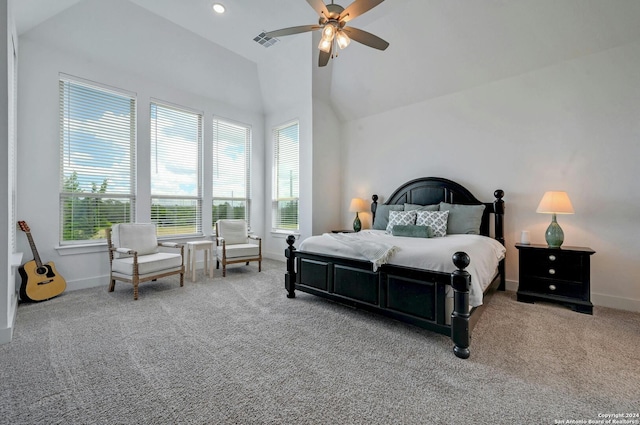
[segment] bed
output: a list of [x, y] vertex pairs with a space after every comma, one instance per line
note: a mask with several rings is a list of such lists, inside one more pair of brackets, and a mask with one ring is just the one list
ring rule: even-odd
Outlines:
[[[472, 331], [493, 292], [505, 289], [504, 228], [504, 193], [501, 189], [494, 192], [494, 202], [482, 203], [468, 190], [458, 183], [439, 177], [424, 177], [407, 182], [394, 191], [384, 204], [378, 205], [378, 195], [373, 195], [371, 207], [374, 230], [361, 232], [355, 235], [319, 235], [308, 238], [296, 249], [294, 235], [287, 237], [285, 286], [288, 298], [294, 298], [296, 290], [320, 296], [343, 304], [384, 315], [419, 327], [450, 336], [453, 342], [453, 353], [464, 360], [470, 356], [470, 339]], [[391, 236], [385, 232], [404, 227], [385, 224], [391, 215], [395, 221], [400, 215], [411, 216], [411, 213], [391, 213], [405, 209], [417, 211], [447, 209], [450, 227], [454, 218], [453, 212], [475, 209], [478, 222], [472, 225], [474, 235], [457, 234], [425, 239]], [[381, 250], [389, 248], [380, 261], [374, 259], [379, 253], [371, 257], [351, 250], [353, 244], [368, 244], [370, 239]], [[493, 265], [484, 265], [485, 250], [496, 259]], [[415, 213], [425, 217], [447, 217], [442, 213]], [[427, 251], [418, 251], [423, 244]], [[454, 219], [459, 220], [461, 216], [457, 212]]]

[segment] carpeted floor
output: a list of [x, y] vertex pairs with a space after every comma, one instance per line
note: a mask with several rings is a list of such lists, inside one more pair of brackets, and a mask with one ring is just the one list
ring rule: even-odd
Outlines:
[[217, 270], [214, 279], [206, 279], [200, 270], [198, 283], [186, 279], [182, 289], [174, 278], [141, 285], [139, 301], [133, 301], [131, 285], [118, 283], [114, 293], [107, 293], [106, 287], [68, 292], [44, 303], [20, 305], [13, 342], [0, 347], [0, 424], [169, 424], [180, 423], [213, 424], [278, 423], [293, 424], [553, 424], [602, 419], [603, 414], [640, 412], [640, 314], [595, 307], [593, 316], [579, 314], [557, 305], [517, 303], [513, 292], [495, 294], [473, 334], [471, 359], [461, 361], [453, 355], [449, 338], [298, 292], [296, 299], [286, 299], [284, 285], [284, 263], [267, 260], [259, 274], [255, 265], [229, 268], [226, 279]]

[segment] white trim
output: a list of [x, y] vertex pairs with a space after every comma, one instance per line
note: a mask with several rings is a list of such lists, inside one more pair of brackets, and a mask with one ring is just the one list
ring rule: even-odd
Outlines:
[[[117, 95], [124, 96], [129, 96], [137, 99], [137, 93], [132, 91], [117, 87], [108, 85], [102, 83], [87, 79], [60, 72], [59, 75], [59, 80], [65, 81], [72, 82], [77, 84], [86, 85], [90, 87], [99, 88], [103, 90], [111, 92]], [[137, 102], [136, 105], [137, 108]]]
[[10, 306], [9, 311], [13, 310], [13, 316], [7, 328], [0, 329], [0, 345], [12, 342], [13, 331], [15, 327], [17, 315], [17, 297], [13, 297], [12, 306]]
[[636, 299], [631, 299], [596, 293], [591, 292], [591, 301], [595, 306], [599, 306], [622, 310], [630, 311], [635, 312], [640, 312], [640, 300]]

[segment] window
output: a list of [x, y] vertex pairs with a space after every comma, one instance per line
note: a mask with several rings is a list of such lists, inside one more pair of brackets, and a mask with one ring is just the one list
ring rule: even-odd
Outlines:
[[299, 189], [299, 125], [297, 121], [274, 129], [273, 133], [274, 143], [274, 195], [272, 207], [273, 229], [289, 231], [299, 229], [298, 217]]
[[62, 76], [59, 81], [60, 113], [61, 178], [60, 183], [60, 244], [84, 243], [106, 238], [104, 229], [114, 223], [131, 221], [135, 200], [135, 170], [136, 100], [134, 96], [120, 91]]
[[249, 225], [250, 208], [251, 128], [245, 125], [222, 120], [216, 118], [213, 122], [213, 147], [212, 222], [215, 227], [216, 220], [228, 218], [245, 219]]
[[151, 221], [156, 224], [158, 237], [167, 236], [202, 234], [201, 217], [202, 206], [201, 177], [202, 137], [202, 114], [152, 101], [150, 109], [151, 121]]

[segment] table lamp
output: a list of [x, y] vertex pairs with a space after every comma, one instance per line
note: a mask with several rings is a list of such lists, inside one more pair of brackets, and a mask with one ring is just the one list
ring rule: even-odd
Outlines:
[[548, 213], [552, 214], [552, 219], [551, 223], [547, 229], [545, 234], [545, 238], [549, 248], [559, 248], [562, 244], [564, 240], [564, 234], [556, 219], [556, 214], [573, 214], [574, 210], [570, 200], [566, 192], [562, 191], [547, 191], [544, 195], [537, 208], [536, 213]]
[[361, 222], [357, 213], [362, 212], [367, 210], [367, 206], [364, 200], [359, 198], [353, 198], [350, 203], [349, 212], [355, 212], [356, 214], [353, 224], [353, 228], [355, 232], [359, 232], [361, 229]]

